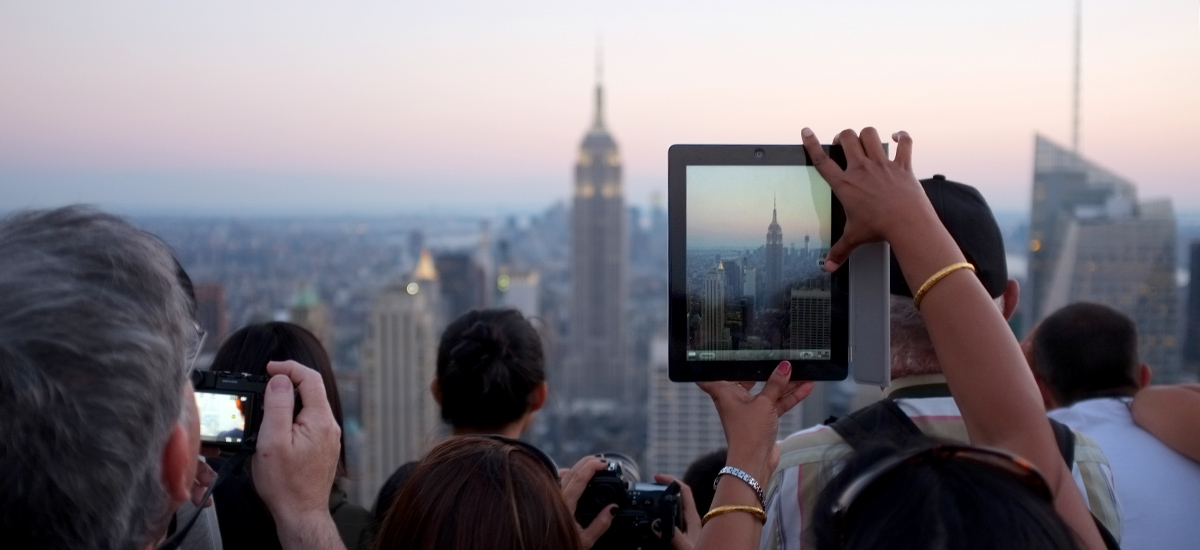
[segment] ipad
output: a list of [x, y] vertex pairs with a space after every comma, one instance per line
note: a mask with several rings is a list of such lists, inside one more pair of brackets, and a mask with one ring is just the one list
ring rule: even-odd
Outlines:
[[[669, 223], [669, 374], [672, 381], [734, 380], [765, 380], [782, 359], [792, 363], [794, 380], [839, 380], [847, 378], [849, 362], [850, 261], [832, 275], [822, 269], [827, 250], [840, 238], [846, 217], [841, 206], [800, 145], [673, 145], [669, 151], [668, 211]], [[840, 146], [825, 147], [837, 164], [846, 165]]]

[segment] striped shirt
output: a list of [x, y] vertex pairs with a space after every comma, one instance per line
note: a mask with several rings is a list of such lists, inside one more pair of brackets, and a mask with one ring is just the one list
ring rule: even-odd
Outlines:
[[[815, 548], [812, 530], [803, 523], [811, 517], [820, 491], [833, 476], [852, 449], [831, 427], [820, 425], [799, 432], [780, 442], [781, 459], [767, 487], [767, 517], [759, 550], [798, 550], [804, 547]], [[1119, 509], [1113, 486], [1112, 472], [1103, 453], [1091, 439], [1075, 431], [1075, 462], [1071, 467], [1072, 474], [1092, 512], [1119, 541], [1121, 529]], [[895, 399], [896, 403], [925, 434], [933, 437], [964, 442], [968, 441], [967, 431], [957, 406], [951, 397], [926, 397], [911, 399]]]

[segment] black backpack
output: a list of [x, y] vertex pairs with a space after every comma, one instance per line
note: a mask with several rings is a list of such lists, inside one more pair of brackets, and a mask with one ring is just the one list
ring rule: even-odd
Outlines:
[[[857, 452], [869, 445], [887, 442], [901, 449], [928, 441], [930, 437], [923, 433], [892, 399], [884, 399], [840, 418], [830, 417], [825, 423], [837, 433]], [[1074, 466], [1075, 435], [1069, 427], [1053, 419], [1049, 418], [1060, 452], [1069, 469]], [[1107, 547], [1111, 550], [1119, 550], [1119, 544], [1106, 527], [1093, 514], [1093, 518]]]

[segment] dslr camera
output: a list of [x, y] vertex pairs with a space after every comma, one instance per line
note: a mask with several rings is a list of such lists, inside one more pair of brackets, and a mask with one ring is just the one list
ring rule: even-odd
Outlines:
[[618, 453], [606, 453], [601, 455], [609, 463], [605, 470], [595, 473], [578, 501], [575, 516], [578, 523], [586, 528], [610, 504], [617, 504], [616, 514], [609, 529], [592, 548], [596, 550], [637, 550], [670, 549], [675, 526], [683, 529], [680, 496], [681, 486], [676, 482], [666, 485], [639, 482], [638, 466], [632, 459]]
[[220, 448], [222, 452], [234, 452], [244, 449], [253, 450], [263, 415], [263, 400], [269, 380], [268, 376], [243, 373], [193, 370], [191, 375], [196, 397], [202, 443]]

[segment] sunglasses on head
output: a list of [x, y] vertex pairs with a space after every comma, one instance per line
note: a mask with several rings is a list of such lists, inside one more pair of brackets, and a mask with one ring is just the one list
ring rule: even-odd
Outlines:
[[986, 466], [1002, 472], [1030, 490], [1040, 498], [1049, 503], [1053, 502], [1053, 494], [1042, 475], [1033, 465], [1017, 456], [998, 450], [960, 445], [938, 444], [932, 446], [901, 452], [877, 462], [857, 476], [842, 490], [831, 508], [840, 544], [844, 545], [848, 539], [850, 525], [849, 514], [857, 498], [880, 480], [892, 473], [907, 467], [938, 461], [966, 461]]

